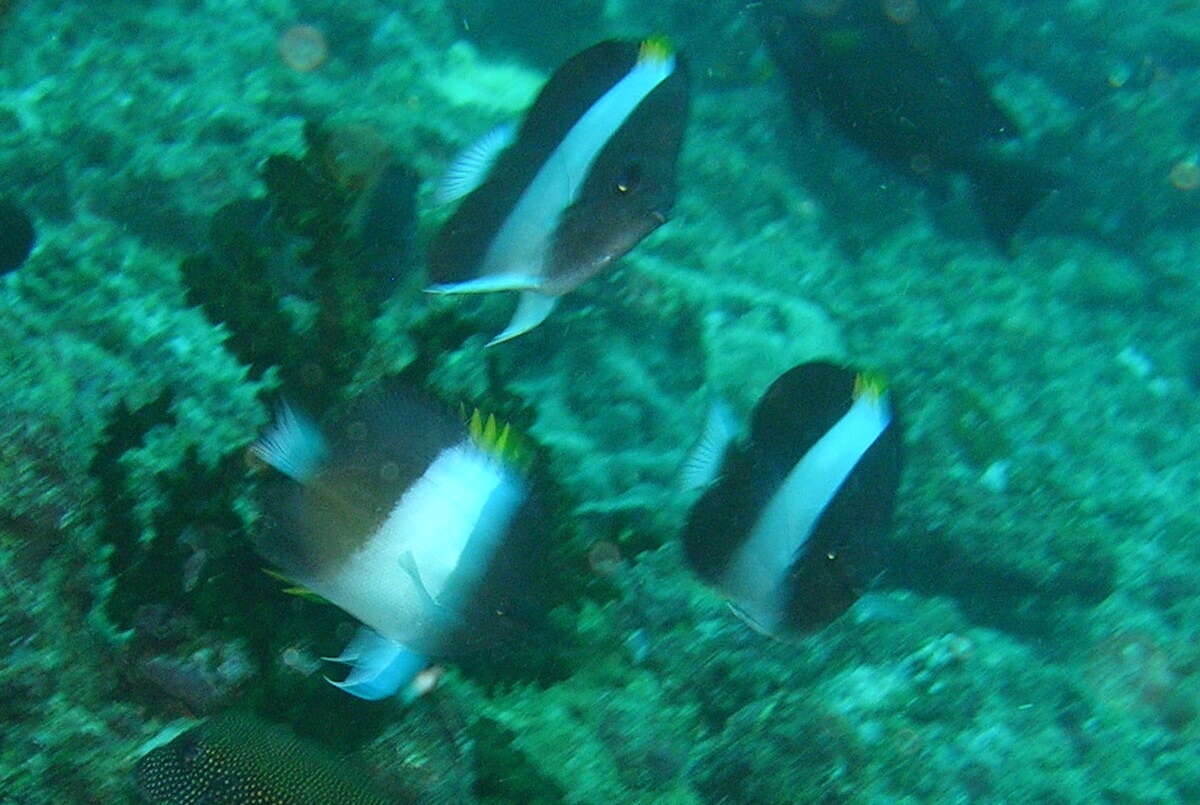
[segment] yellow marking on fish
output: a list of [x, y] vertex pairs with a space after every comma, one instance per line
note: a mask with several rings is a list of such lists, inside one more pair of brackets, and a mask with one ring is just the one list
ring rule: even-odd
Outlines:
[[509, 423], [500, 423], [493, 414], [488, 414], [486, 420], [479, 409], [474, 409], [468, 423], [469, 436], [474, 444], [493, 457], [522, 470], [526, 469], [532, 458], [528, 443], [511, 428]]
[[866, 395], [870, 401], [877, 401], [886, 390], [887, 384], [882, 375], [869, 372], [856, 373], [852, 395], [856, 401]]
[[656, 63], [665, 63], [670, 59], [674, 51], [667, 37], [657, 36], [641, 41], [637, 60], [637, 64]]
[[287, 586], [283, 587], [282, 592], [289, 595], [293, 595], [316, 603], [329, 603], [326, 599], [318, 595], [302, 585], [298, 584], [295, 580], [280, 572], [269, 568], [261, 568], [264, 573]]

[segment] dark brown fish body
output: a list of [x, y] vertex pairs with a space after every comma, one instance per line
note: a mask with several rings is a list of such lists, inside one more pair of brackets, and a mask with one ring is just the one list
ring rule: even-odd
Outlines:
[[1004, 246], [1028, 211], [1052, 189], [1048, 173], [1000, 153], [1002, 145], [1021, 136], [1015, 122], [994, 100], [988, 88], [917, 0], [891, 5], [875, 0], [767, 2], [764, 25], [768, 46], [798, 108], [819, 107], [845, 136], [905, 172], [962, 171], [974, 181], [984, 225], [991, 237]]

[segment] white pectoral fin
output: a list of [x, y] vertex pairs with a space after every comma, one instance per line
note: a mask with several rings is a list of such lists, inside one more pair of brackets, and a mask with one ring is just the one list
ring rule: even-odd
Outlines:
[[490, 341], [486, 346], [490, 347], [523, 334], [535, 328], [546, 319], [557, 303], [559, 297], [532, 291], [525, 291], [520, 294], [517, 308], [507, 327]]
[[431, 624], [436, 624], [438, 628], [457, 625], [458, 618], [433, 598], [422, 580], [414, 557], [411, 551], [405, 551], [399, 559], [401, 568], [413, 583], [415, 591], [421, 600], [425, 620]]
[[464, 197], [479, 187], [490, 171], [500, 153], [504, 151], [514, 141], [517, 130], [515, 124], [510, 122], [496, 127], [457, 155], [438, 184], [435, 192], [434, 201], [439, 205], [448, 203]]
[[351, 670], [344, 680], [336, 681], [326, 678], [331, 684], [359, 698], [370, 700], [379, 700], [392, 695], [409, 683], [428, 663], [426, 657], [366, 627], [361, 627], [351, 642], [339, 656], [321, 658], [328, 661], [341, 663], [350, 666]]

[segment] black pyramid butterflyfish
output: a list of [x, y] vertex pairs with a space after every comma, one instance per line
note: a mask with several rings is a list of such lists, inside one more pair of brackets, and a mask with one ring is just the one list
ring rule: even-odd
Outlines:
[[457, 160], [438, 195], [443, 201], [463, 197], [459, 207], [434, 238], [428, 257], [431, 293], [519, 292], [517, 310], [506, 329], [491, 341], [495, 344], [526, 332], [543, 322], [561, 296], [621, 257], [667, 220], [676, 197], [676, 166], [687, 118], [689, 90], [684, 60], [664, 39], [604, 41], [583, 51], [565, 62], [546, 83], [519, 127], [500, 127]]
[[695, 473], [713, 479], [689, 512], [682, 536], [686, 559], [696, 573], [726, 596], [732, 608], [751, 626], [774, 637], [821, 628], [850, 607], [883, 568], [882, 541], [892, 517], [901, 468], [900, 432], [890, 394], [880, 378], [827, 362], [799, 364], [776, 379], [754, 408], [746, 437], [709, 451], [716, 465], [710, 473]]
[[265, 525], [254, 539], [257, 550], [291, 580], [357, 618], [363, 626], [345, 650], [332, 660], [351, 666], [346, 679], [333, 683], [362, 698], [383, 698], [402, 688], [433, 658], [445, 657], [513, 626], [495, 620], [515, 608], [539, 547], [527, 543], [534, 530], [524, 527], [536, 509], [523, 469], [522, 439], [493, 417], [459, 416], [419, 392], [388, 383], [362, 395], [327, 432], [286, 406], [253, 449], [273, 471], [261, 486]]

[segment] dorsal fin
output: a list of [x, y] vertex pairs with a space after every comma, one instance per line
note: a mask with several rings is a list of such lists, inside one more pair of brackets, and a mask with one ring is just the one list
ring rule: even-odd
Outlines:
[[527, 469], [532, 457], [532, 451], [527, 438], [512, 428], [510, 423], [498, 420], [494, 414], [485, 414], [477, 408], [472, 411], [468, 423], [468, 428], [472, 443], [485, 452], [520, 471]]

